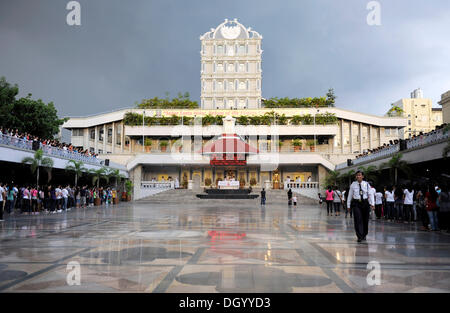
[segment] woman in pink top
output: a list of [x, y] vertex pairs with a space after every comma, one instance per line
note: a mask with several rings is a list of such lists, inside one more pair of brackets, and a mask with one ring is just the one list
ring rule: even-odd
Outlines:
[[329, 217], [330, 211], [332, 215], [333, 208], [333, 204], [334, 196], [333, 196], [334, 194], [332, 189], [329, 185], [326, 191], [326, 195], [327, 211], [327, 217], [328, 215]]

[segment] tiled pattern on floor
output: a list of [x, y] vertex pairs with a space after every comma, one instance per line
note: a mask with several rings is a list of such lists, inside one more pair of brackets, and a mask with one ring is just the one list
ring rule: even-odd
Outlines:
[[[107, 207], [83, 208], [60, 214], [35, 216], [7, 215], [0, 225], [0, 292], [187, 292], [191, 293], [210, 292], [338, 292], [450, 292], [450, 236], [443, 233], [419, 232], [419, 225], [395, 224], [383, 221], [370, 221], [368, 240], [367, 244], [357, 244], [352, 219], [342, 216], [327, 216], [325, 207], [301, 204], [297, 209], [287, 207], [283, 204], [271, 203], [263, 207], [253, 200], [229, 203], [225, 200], [199, 200], [197, 204], [137, 202]], [[375, 261], [380, 265], [380, 285], [369, 285], [366, 279], [371, 270], [366, 264]], [[80, 264], [80, 285], [67, 283], [72, 268], [66, 265], [74, 261]]]

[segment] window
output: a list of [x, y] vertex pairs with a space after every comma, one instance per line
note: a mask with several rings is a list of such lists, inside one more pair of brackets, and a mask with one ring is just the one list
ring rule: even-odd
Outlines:
[[239, 72], [244, 72], [245, 71], [245, 67], [244, 63], [240, 63], [239, 66]]
[[245, 54], [245, 46], [244, 44], [240, 44], [238, 49], [238, 53], [241, 54]]
[[112, 143], [112, 128], [108, 128], [108, 135], [107, 139], [108, 138], [107, 142], [110, 143]]
[[72, 132], [72, 136], [83, 136], [83, 129], [73, 129]]
[[234, 68], [234, 65], [231, 63], [229, 63], [228, 66], [228, 72], [233, 72]]
[[217, 54], [220, 54], [218, 55], [224, 54], [224, 49], [223, 45], [218, 45], [217, 48]]
[[218, 87], [217, 85], [219, 91], [223, 89], [223, 84], [220, 80], [218, 83]]
[[102, 154], [103, 152], [102, 148], [101, 150], [100, 148], [98, 151], [98, 154]]
[[385, 136], [390, 136], [391, 132], [390, 134], [390, 128], [385, 128]]
[[95, 153], [95, 149], [92, 147], [90, 147], [89, 150], [90, 153]]
[[218, 63], [217, 66], [217, 71], [219, 72], [223, 72], [223, 63]]
[[121, 145], [121, 127], [119, 126], [120, 127], [116, 127], [116, 145]]
[[99, 141], [103, 141], [103, 137], [104, 133], [103, 127], [101, 130], [100, 128], [99, 135]]
[[239, 82], [239, 89], [241, 90], [245, 90], [246, 89], [246, 85], [244, 81], [240, 81], [242, 82]]
[[90, 138], [91, 140], [95, 140], [95, 129], [91, 129], [90, 132]]

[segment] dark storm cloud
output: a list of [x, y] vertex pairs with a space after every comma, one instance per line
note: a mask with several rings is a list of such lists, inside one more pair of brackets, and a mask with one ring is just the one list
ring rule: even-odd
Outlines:
[[263, 97], [302, 97], [323, 95], [330, 86], [335, 88], [339, 107], [375, 114], [383, 114], [391, 103], [409, 94], [414, 88], [421, 87], [427, 97], [432, 98], [435, 106], [440, 94], [450, 89], [450, 74], [448, 31], [450, 27], [448, 1], [409, 1], [405, 0], [381, 1], [381, 26], [367, 26], [367, 0], [249, 1], [224, 1], [176, 0], [158, 1], [80, 0], [82, 12], [81, 25], [71, 27], [66, 24], [66, 0], [1, 0], [0, 5], [0, 75], [6, 76], [8, 81], [19, 84], [22, 96], [30, 92], [37, 98], [54, 102], [61, 115], [87, 115], [129, 106], [145, 98], [188, 91], [193, 99], [198, 101], [200, 94], [200, 45], [199, 36], [228, 18], [238, 18], [246, 27], [250, 26], [263, 35]]

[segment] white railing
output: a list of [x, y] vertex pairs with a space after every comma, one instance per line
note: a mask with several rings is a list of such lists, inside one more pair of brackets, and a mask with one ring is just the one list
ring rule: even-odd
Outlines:
[[421, 135], [411, 139], [407, 140], [407, 149], [410, 149], [415, 148], [421, 146], [427, 145], [432, 143], [441, 141], [449, 138], [449, 131], [445, 132], [444, 132], [443, 128], [438, 130], [434, 131], [425, 135]]
[[397, 145], [390, 146], [383, 149], [374, 153], [371, 153], [353, 160], [353, 164], [355, 165], [369, 161], [382, 157], [386, 157], [394, 154], [400, 151], [400, 147], [399, 144], [395, 144]]
[[[422, 135], [406, 140], [406, 148], [407, 150], [446, 140], [449, 138], [449, 131], [444, 131], [444, 129], [439, 129], [426, 134]], [[400, 146], [397, 144], [383, 149], [377, 152], [366, 155], [353, 160], [352, 161], [353, 165], [359, 164], [379, 158], [386, 157], [394, 154], [400, 151]], [[341, 163], [336, 166], [336, 171], [347, 167], [347, 163]]]
[[144, 189], [175, 189], [175, 182], [173, 181], [161, 182], [163, 181], [142, 181], [141, 184], [141, 188]]
[[[97, 165], [101, 165], [101, 160], [91, 156], [84, 155], [78, 152], [66, 150], [48, 145], [43, 145], [42, 143], [38, 143], [45, 154], [53, 156], [71, 159], [81, 161], [92, 164]], [[3, 134], [0, 134], [0, 144], [33, 151], [33, 141], [28, 140], [20, 138], [18, 138]]]
[[319, 183], [317, 182], [285, 182], [284, 184], [284, 188], [285, 190], [292, 189], [318, 189], [319, 187]]

